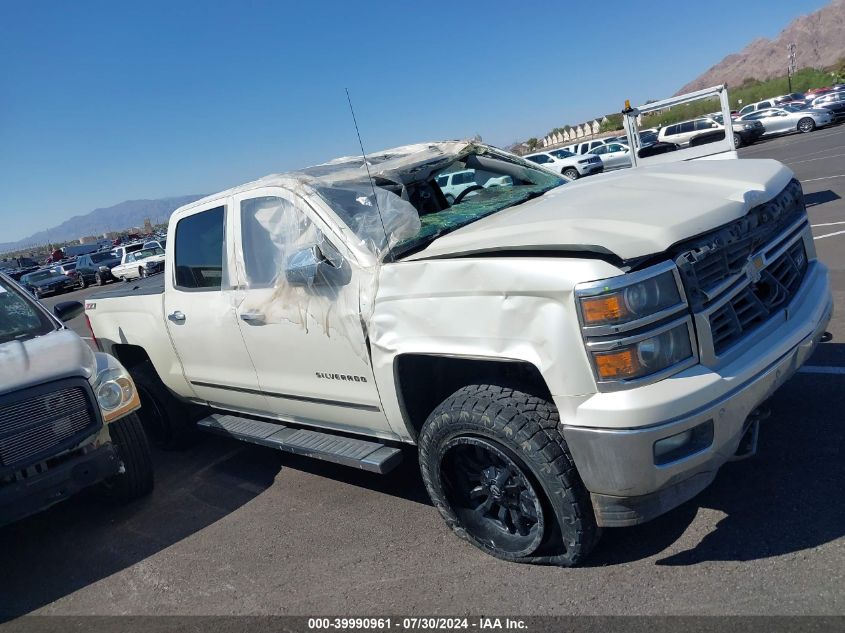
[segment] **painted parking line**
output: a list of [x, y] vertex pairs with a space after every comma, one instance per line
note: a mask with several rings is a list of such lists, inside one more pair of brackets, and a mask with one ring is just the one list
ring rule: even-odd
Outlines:
[[841, 154], [836, 154], [828, 156], [824, 156], [795, 161], [783, 161], [790, 165], [829, 159], [831, 158], [845, 156], [845, 153], [839, 153]]
[[840, 225], [845, 224], [845, 221], [839, 221], [837, 222], [822, 223], [816, 224], [812, 224], [811, 227], [813, 228], [817, 227], [830, 226]]
[[839, 231], [822, 235], [813, 237], [814, 240], [824, 239], [825, 238], [838, 235], [845, 234], [845, 230], [841, 230], [843, 231]]
[[[746, 149], [742, 154], [754, 154], [762, 152], [785, 148], [802, 143], [807, 142], [845, 133], [845, 130], [838, 130], [833, 132], [822, 134], [816, 133], [808, 135], [802, 135], [792, 142], [780, 144], [773, 146], [764, 146], [751, 149]], [[785, 138], [789, 139], [791, 137], [785, 136], [777, 138], [772, 138], [770, 142], [779, 140]]]
[[802, 180], [799, 182], [804, 183], [818, 181], [845, 177], [845, 174], [839, 174], [841, 175], [836, 175], [824, 177], [810, 179]]
[[799, 373], [816, 374], [839, 375], [845, 375], [845, 367], [825, 366], [811, 366], [805, 365], [798, 370]]

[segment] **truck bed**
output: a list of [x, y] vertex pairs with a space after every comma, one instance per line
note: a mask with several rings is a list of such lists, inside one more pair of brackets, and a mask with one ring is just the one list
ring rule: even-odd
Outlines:
[[133, 280], [127, 283], [118, 282], [107, 289], [104, 289], [89, 296], [88, 300], [122, 297], [163, 294], [164, 290], [164, 274], [162, 273], [143, 279]]

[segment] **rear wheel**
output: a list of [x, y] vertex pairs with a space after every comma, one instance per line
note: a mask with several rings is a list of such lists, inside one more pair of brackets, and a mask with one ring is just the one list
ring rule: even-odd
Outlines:
[[142, 267], [139, 267], [138, 271], [140, 279], [141, 278], [143, 278], [147, 277], [147, 272], [146, 268]]
[[809, 117], [805, 117], [800, 120], [797, 125], [797, 128], [800, 133], [805, 133], [812, 132], [815, 128], [815, 123], [813, 119]]
[[102, 485], [103, 491], [107, 496], [119, 501], [129, 501], [145, 495], [152, 491], [154, 484], [153, 468], [149, 445], [141, 422], [137, 415], [134, 413], [111, 423], [108, 427], [111, 438], [122, 464], [122, 472], [104, 481]]
[[142, 406], [138, 414], [151, 441], [157, 446], [166, 450], [183, 449], [195, 442], [199, 434], [192, 413], [188, 407], [171, 393], [161, 381], [150, 361], [145, 361], [129, 369], [138, 391]]
[[83, 274], [79, 274], [79, 285], [81, 289], [86, 289], [89, 285], [87, 280]]
[[579, 172], [574, 168], [567, 168], [562, 171], [562, 175], [572, 180], [575, 180], [579, 178]]
[[546, 400], [515, 389], [496, 385], [471, 385], [457, 391], [434, 410], [424, 425], [418, 440], [422, 477], [434, 504], [456, 534], [489, 554], [505, 560], [571, 566], [581, 562], [593, 548], [600, 535], [587, 492], [577, 473], [565, 442], [558, 429], [559, 418], [554, 405]]

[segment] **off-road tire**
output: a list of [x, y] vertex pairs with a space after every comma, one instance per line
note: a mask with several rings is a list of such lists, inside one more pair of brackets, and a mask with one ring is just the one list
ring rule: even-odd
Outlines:
[[162, 382], [150, 360], [130, 367], [130, 373], [138, 390], [142, 406], [138, 413], [150, 440], [154, 445], [165, 450], [176, 450], [185, 448], [195, 443], [200, 435], [189, 407], [171, 393]]
[[123, 472], [115, 475], [103, 482], [102, 489], [105, 495], [117, 501], [126, 502], [143, 496], [151, 492], [154, 486], [153, 467], [149, 444], [142, 424], [138, 416], [133, 413], [108, 425], [109, 433], [122, 464]]
[[579, 172], [574, 168], [567, 168], [562, 171], [562, 175], [572, 180], [577, 180], [580, 176]]
[[[441, 403], [428, 417], [418, 438], [419, 460], [423, 481], [433, 502], [447, 523], [458, 536], [494, 556], [511, 561], [572, 567], [585, 559], [598, 541], [600, 534], [587, 491], [579, 476], [565, 441], [559, 430], [559, 415], [553, 403], [520, 390], [498, 385], [478, 384], [461, 388]], [[480, 438], [501, 447], [519, 463], [541, 498], [545, 527], [543, 540], [532, 554], [514, 556], [476, 538], [462, 523], [449, 501], [442, 475], [441, 466], [448, 447], [458, 437]]]

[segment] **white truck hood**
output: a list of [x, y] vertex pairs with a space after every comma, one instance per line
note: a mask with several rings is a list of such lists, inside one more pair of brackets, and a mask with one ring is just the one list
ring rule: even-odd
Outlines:
[[776, 160], [733, 160], [681, 162], [636, 168], [591, 177], [561, 186], [538, 198], [491, 215], [436, 239], [424, 249], [403, 259], [412, 260], [517, 250], [540, 250], [585, 251], [614, 254], [624, 260], [659, 253], [675, 244], [741, 217], [752, 208], [769, 200], [779, 193], [793, 177], [792, 172]]
[[49, 381], [73, 377], [81, 377], [90, 381], [96, 367], [96, 359], [90, 347], [72, 330], [62, 329], [29, 340], [8, 342], [0, 345], [0, 394], [6, 393], [33, 386]]

